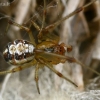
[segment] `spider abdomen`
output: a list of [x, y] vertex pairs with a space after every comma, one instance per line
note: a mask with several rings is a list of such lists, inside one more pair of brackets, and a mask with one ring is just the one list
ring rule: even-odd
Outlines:
[[33, 55], [34, 51], [34, 48], [36, 48], [32, 45], [34, 44], [32, 44], [28, 41], [24, 40], [16, 40], [13, 42], [9, 42], [7, 46], [6, 47], [6, 48], [3, 53], [4, 57], [5, 60], [9, 63], [14, 65], [18, 65], [26, 63], [30, 61], [34, 58], [34, 53]]

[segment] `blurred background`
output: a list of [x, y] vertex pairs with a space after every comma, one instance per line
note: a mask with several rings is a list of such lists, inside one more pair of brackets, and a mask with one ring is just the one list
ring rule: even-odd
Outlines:
[[[55, 100], [100, 100], [100, 77], [98, 76], [94, 73], [86, 68], [84, 68], [78, 64], [66, 62], [65, 64], [59, 64], [55, 66], [54, 67], [59, 71], [78, 85], [78, 88], [74, 87], [71, 83], [67, 82], [63, 79], [60, 78], [47, 68], [40, 69], [39, 74], [39, 83], [41, 95], [38, 94], [35, 82], [34, 77], [35, 66], [29, 68], [17, 73], [5, 75], [0, 76], [0, 100]], [[68, 45], [72, 45], [73, 49], [70, 53], [66, 53], [66, 55], [79, 59], [83, 64], [92, 68], [100, 73], [100, 18], [100, 5], [99, 0], [97, 0], [97, 1], [80, 13], [74, 15], [70, 18], [62, 22], [59, 26], [55, 28], [52, 34], [55, 34], [60, 38], [59, 43], [64, 43]], [[37, 38], [38, 32], [33, 25], [32, 27], [30, 21], [31, 20], [32, 20], [38, 24], [41, 28], [43, 12], [43, 0], [0, 0], [0, 71], [11, 69], [13, 66], [7, 64], [3, 57], [2, 53], [8, 42], [14, 41], [16, 39], [24, 39], [30, 41], [27, 32], [19, 29], [19, 28], [12, 25], [11, 24], [7, 32], [5, 32], [7, 28], [8, 23], [8, 19], [11, 19], [20, 24], [31, 28], [32, 31], [36, 41], [37, 43]], [[45, 25], [47, 26], [59, 20], [73, 11], [78, 8], [92, 1], [92, 0], [58, 0], [46, 0], [46, 20]]]

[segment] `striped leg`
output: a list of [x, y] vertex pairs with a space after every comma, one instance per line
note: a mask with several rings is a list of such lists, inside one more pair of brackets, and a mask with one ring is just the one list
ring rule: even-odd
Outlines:
[[53, 68], [52, 64], [51, 64], [40, 59], [38, 60], [45, 65], [47, 66], [45, 67], [47, 67], [55, 73], [60, 77], [68, 81], [74, 85], [74, 86], [78, 87], [76, 84], [66, 77], [58, 71], [57, 70]]

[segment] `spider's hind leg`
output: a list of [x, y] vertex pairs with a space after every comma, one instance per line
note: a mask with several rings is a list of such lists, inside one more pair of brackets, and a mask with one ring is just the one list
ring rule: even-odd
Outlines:
[[53, 65], [47, 62], [42, 60], [43, 59], [39, 59], [39, 61], [45, 65], [47, 66], [45, 67], [47, 67], [60, 77], [68, 81], [74, 85], [74, 86], [78, 87], [76, 84], [66, 77], [54, 68]]
[[55, 73], [60, 77], [68, 81], [74, 85], [74, 86], [78, 87], [76, 84], [66, 77], [58, 71], [53, 68], [53, 66], [48, 63], [45, 63], [45, 65]]

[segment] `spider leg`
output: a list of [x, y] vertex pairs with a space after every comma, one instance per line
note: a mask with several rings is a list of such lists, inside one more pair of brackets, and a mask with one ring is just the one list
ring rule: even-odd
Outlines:
[[92, 4], [98, 0], [92, 0], [91, 2], [77, 9], [63, 18], [56, 22], [50, 25], [45, 28], [46, 30], [50, 30], [53, 31], [55, 27], [56, 27], [64, 21], [74, 15], [84, 10], [84, 9]]
[[82, 66], [83, 67], [88, 69], [100, 76], [100, 73], [96, 71], [90, 67], [89, 67], [85, 65], [77, 59], [76, 59], [73, 57], [66, 56], [60, 55], [53, 53], [41, 51], [36, 51], [39, 53], [39, 57], [40, 55], [43, 59], [43, 57], [48, 57], [45, 59], [50, 59], [48, 60], [52, 59], [52, 61], [59, 61], [55, 58], [64, 59], [66, 60], [64, 61], [67, 61], [71, 63], [76, 63]]
[[40, 27], [32, 20], [31, 21], [32, 25], [39, 31], [40, 31]]
[[24, 66], [19, 66], [19, 67], [11, 69], [12, 70], [2, 71], [1, 70], [0, 75], [7, 74], [8, 73], [12, 73], [20, 71], [24, 69]]
[[44, 28], [45, 21], [46, 15], [46, 0], [44, 0], [44, 8], [43, 15], [43, 19], [41, 29]]
[[40, 91], [38, 83], [38, 78], [39, 80], [38, 76], [38, 72], [39, 68], [40, 68], [39, 63], [37, 63], [35, 71], [35, 79], [38, 92], [40, 95]]
[[39, 58], [40, 62], [41, 62], [45, 64], [47, 68], [48, 67], [50, 69], [60, 77], [68, 81], [74, 85], [74, 86], [78, 87], [76, 84], [66, 77], [58, 71], [57, 70], [53, 68], [52, 64], [51, 64], [47, 62], [45, 62], [40, 59]]
[[34, 59], [32, 62], [28, 63], [24, 64], [26, 65], [20, 66], [18, 68], [18, 66], [10, 70], [5, 71], [1, 71], [0, 74], [0, 75], [4, 75], [5, 74], [17, 72], [23, 70], [23, 69], [31, 67], [35, 65], [36, 63], [36, 61]]
[[100, 73], [89, 67], [85, 65], [77, 59], [76, 59], [72, 57], [66, 56], [66, 60], [72, 63], [76, 63], [82, 66], [83, 67], [85, 67], [95, 73], [100, 76]]
[[10, 24], [9, 26], [9, 22], [8, 24], [5, 31], [4, 35], [6, 35], [8, 31]]
[[58, 71], [53, 68], [53, 66], [48, 63], [45, 63], [45, 65], [55, 73], [60, 77], [63, 78], [71, 83], [77, 87], [78, 87], [76, 84], [66, 77]]
[[31, 20], [31, 22], [35, 28], [36, 28], [39, 32], [40, 30], [39, 35], [43, 33], [41, 33], [42, 31], [42, 30], [44, 27], [46, 15], [46, 1], [44, 0], [44, 6], [43, 19], [41, 29], [40, 28], [35, 22]]
[[77, 59], [75, 59], [76, 61], [75, 60], [76, 63], [82, 65], [80, 66], [85, 67], [90, 70], [96, 74], [100, 76], [100, 73], [90, 67], [89, 67], [85, 65]]
[[31, 29], [24, 26], [17, 23], [10, 19], [8, 22], [10, 23], [8, 24], [12, 24], [20, 28], [21, 29], [22, 29], [28, 32], [29, 34], [30, 41], [32, 42], [35, 47], [36, 45], [35, 40], [32, 34], [32, 31], [30, 30]]
[[42, 31], [44, 27], [46, 15], [46, 0], [44, 0], [44, 5], [43, 16], [42, 25], [39, 33], [38, 36], [40, 38], [42, 34]]

